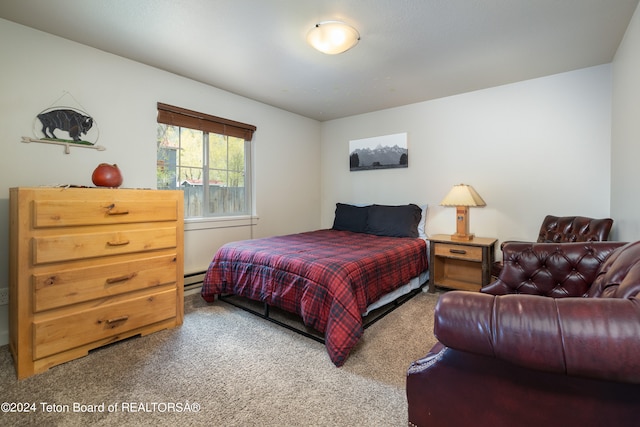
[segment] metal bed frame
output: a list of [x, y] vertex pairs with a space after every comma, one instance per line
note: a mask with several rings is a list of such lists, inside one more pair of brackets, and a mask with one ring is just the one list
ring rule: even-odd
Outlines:
[[[266, 303], [262, 303], [262, 311], [256, 310], [238, 301], [248, 301], [255, 304], [260, 304], [260, 302], [251, 300], [231, 294], [226, 294], [217, 296], [219, 300], [241, 309], [266, 320], [316, 341], [325, 345], [325, 341], [321, 333], [312, 330], [312, 332], [302, 329], [281, 321], [271, 316], [271, 310], [272, 308], [288, 315], [294, 316], [299, 320], [301, 320], [299, 316], [271, 306]], [[366, 329], [396, 309], [422, 291], [425, 286], [430, 282], [427, 280], [418, 287], [383, 306], [376, 309], [363, 318], [363, 328]]]

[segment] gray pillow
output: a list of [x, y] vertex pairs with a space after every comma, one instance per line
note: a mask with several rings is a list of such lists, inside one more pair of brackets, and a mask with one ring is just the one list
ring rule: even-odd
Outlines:
[[363, 233], [366, 231], [367, 226], [368, 210], [369, 206], [355, 206], [341, 203], [337, 203], [336, 206], [334, 222], [332, 228], [336, 230], [349, 231]]
[[419, 236], [418, 227], [422, 217], [422, 211], [420, 207], [414, 204], [393, 206], [383, 205], [373, 205], [369, 206], [368, 212], [366, 232], [374, 235], [394, 237], [411, 237], [416, 238]]

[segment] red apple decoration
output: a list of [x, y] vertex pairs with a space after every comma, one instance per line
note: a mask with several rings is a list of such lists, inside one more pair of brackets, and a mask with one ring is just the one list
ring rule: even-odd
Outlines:
[[118, 187], [122, 184], [123, 180], [121, 173], [119, 169], [116, 164], [111, 165], [106, 163], [102, 163], [97, 166], [92, 175], [92, 181], [96, 186], [105, 187]]

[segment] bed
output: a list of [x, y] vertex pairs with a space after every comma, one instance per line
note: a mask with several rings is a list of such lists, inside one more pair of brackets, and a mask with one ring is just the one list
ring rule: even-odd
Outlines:
[[228, 243], [217, 251], [205, 275], [201, 295], [207, 302], [213, 302], [217, 296], [231, 294], [257, 301], [298, 315], [307, 326], [323, 334], [325, 346], [332, 362], [337, 366], [342, 366], [363, 333], [363, 316], [380, 302], [388, 300], [424, 284], [427, 277], [427, 247], [425, 239], [420, 237], [419, 225], [424, 222], [424, 210], [415, 205], [387, 206], [383, 205], [355, 206], [338, 203], [333, 228], [301, 233]]

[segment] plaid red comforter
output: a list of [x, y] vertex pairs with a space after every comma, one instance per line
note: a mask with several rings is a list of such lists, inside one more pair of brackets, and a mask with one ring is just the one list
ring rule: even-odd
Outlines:
[[386, 237], [335, 230], [320, 230], [310, 232], [229, 243], [220, 248], [214, 257], [205, 276], [201, 297], [212, 303], [216, 295], [229, 293], [264, 302], [300, 316], [305, 324], [324, 334], [326, 347], [333, 364], [341, 366], [363, 333], [362, 315], [366, 310], [367, 306], [385, 294], [404, 284], [427, 269], [426, 243], [423, 239]]

